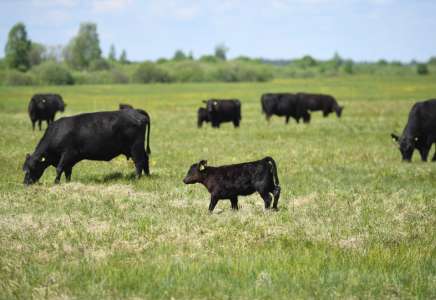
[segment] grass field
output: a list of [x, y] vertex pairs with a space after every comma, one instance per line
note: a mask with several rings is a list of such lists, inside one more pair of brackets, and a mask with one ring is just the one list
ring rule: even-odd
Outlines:
[[[0, 87], [0, 298], [51, 298], [248, 299], [329, 298], [436, 298], [436, 163], [422, 163], [416, 150], [412, 163], [402, 163], [400, 154], [389, 134], [401, 134], [413, 103], [436, 97], [436, 76], [412, 77], [357, 77], [281, 80], [266, 83], [137, 85], [114, 86], [28, 87]], [[39, 92], [61, 93], [67, 105], [65, 114], [58, 113], [57, 118], [85, 112], [117, 109], [119, 103], [127, 103], [147, 111], [151, 118], [151, 176], [135, 181], [133, 164], [121, 156], [109, 162], [83, 161], [74, 167], [71, 182], [54, 185], [55, 169], [49, 167], [36, 185], [23, 186], [25, 154], [33, 152], [44, 132], [32, 131], [27, 109], [32, 94]], [[239, 198], [240, 211], [231, 211], [230, 201], [220, 201], [212, 215], [208, 212], [209, 194], [202, 185], [184, 185], [182, 181], [191, 165], [205, 159], [213, 166], [257, 160], [267, 156], [275, 158], [282, 190], [277, 212], [265, 211], [259, 194]], [[311, 124], [296, 124], [293, 118], [286, 127], [284, 118], [272, 117], [269, 126], [261, 113], [260, 96], [266, 92], [300, 92], [331, 93], [345, 109], [340, 120], [333, 114], [324, 119], [319, 112], [313, 112]], [[217, 131], [205, 125], [202, 130], [196, 129], [196, 112], [202, 100], [212, 98], [238, 98], [242, 104], [242, 123], [238, 131], [228, 122]]]

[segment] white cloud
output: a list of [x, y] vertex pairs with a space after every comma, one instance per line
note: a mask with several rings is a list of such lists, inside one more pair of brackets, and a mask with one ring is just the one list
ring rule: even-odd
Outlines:
[[124, 10], [126, 7], [132, 3], [132, 0], [98, 0], [93, 3], [93, 11], [95, 12], [116, 11]]

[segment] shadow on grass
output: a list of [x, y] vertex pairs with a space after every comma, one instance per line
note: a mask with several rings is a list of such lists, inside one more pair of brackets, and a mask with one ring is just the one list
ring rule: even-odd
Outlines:
[[[112, 172], [114, 173], [110, 173], [103, 176], [92, 176], [88, 177], [88, 180], [93, 182], [96, 183], [104, 183], [122, 181], [132, 181], [132, 182], [136, 180], [136, 173], [122, 174], [124, 173], [118, 172]], [[145, 180], [156, 179], [160, 178], [160, 176], [156, 174], [145, 175], [143, 174], [139, 180]]]

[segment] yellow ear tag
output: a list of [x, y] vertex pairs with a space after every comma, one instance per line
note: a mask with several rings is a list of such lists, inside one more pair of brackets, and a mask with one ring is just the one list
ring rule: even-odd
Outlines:
[[418, 138], [415, 138], [415, 141], [418, 141]]
[[206, 168], [202, 165], [201, 164], [199, 168], [201, 172], [203, 170]]
[[43, 156], [41, 159], [41, 162], [44, 162], [45, 160], [45, 158]]
[[395, 141], [395, 138], [391, 139], [394, 141]]
[[214, 105], [217, 105], [217, 102], [215, 100]]

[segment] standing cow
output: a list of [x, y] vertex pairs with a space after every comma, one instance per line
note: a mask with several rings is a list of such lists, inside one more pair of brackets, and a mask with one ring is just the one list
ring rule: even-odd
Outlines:
[[298, 124], [301, 117], [305, 123], [310, 122], [310, 114], [308, 113], [305, 105], [303, 99], [296, 95], [287, 93], [266, 93], [268, 94], [263, 94], [261, 98], [262, 112], [266, 114], [266, 118], [269, 123], [270, 117], [274, 114], [278, 116], [286, 116], [286, 124], [288, 123], [291, 116], [292, 116]]
[[39, 128], [41, 132], [41, 124], [44, 119], [48, 125], [54, 121], [54, 118], [57, 111], [63, 112], [66, 105], [65, 105], [61, 96], [57, 94], [35, 94], [31, 99], [28, 108], [29, 115], [32, 123], [32, 127], [34, 131], [36, 121], [38, 121]]
[[209, 117], [209, 115], [206, 108], [199, 108], [198, 113], [198, 121], [197, 126], [198, 128], [202, 128], [203, 121], [207, 123], [211, 121]]
[[[25, 173], [24, 184], [34, 183], [39, 180], [46, 168], [51, 165], [56, 167], [56, 176], [55, 183], [59, 183], [62, 174], [64, 171], [68, 182], [71, 178], [72, 170], [74, 165], [84, 159], [91, 160], [109, 161], [115, 157], [122, 154], [128, 158], [132, 156], [136, 169], [136, 177], [140, 179], [143, 169], [147, 176], [149, 172], [149, 155], [150, 118], [145, 111], [136, 109], [81, 114], [74, 116], [61, 118], [49, 126], [32, 155], [27, 154], [23, 169]], [[145, 134], [148, 125], [147, 142], [147, 151], [144, 150]]]
[[301, 97], [304, 101], [307, 109], [310, 111], [314, 111], [323, 110], [323, 117], [327, 117], [329, 113], [336, 111], [337, 117], [341, 117], [341, 114], [344, 107], [340, 107], [336, 101], [332, 96], [328, 95], [318, 94], [314, 94], [298, 93], [297, 95]]
[[281, 189], [279, 183], [275, 161], [270, 157], [265, 157], [264, 159], [252, 162], [216, 167], [211, 167], [207, 166], [207, 160], [203, 160], [196, 164], [192, 165], [183, 181], [186, 184], [190, 184], [201, 183], [206, 187], [211, 195], [211, 199], [209, 207], [209, 212], [213, 211], [218, 201], [222, 199], [228, 199], [231, 201], [232, 209], [238, 210], [238, 196], [246, 196], [258, 191], [264, 202], [266, 210], [270, 208], [272, 200], [270, 193], [272, 193], [274, 197], [273, 209], [277, 209]]
[[[433, 143], [436, 143], [436, 99], [431, 99], [429, 100], [415, 103], [410, 112], [407, 125], [405, 127], [401, 137], [391, 134], [393, 139], [398, 142], [398, 148], [401, 152], [402, 156], [402, 160], [410, 162], [415, 148], [420, 152], [421, 160], [425, 162], [426, 161], [431, 147]], [[436, 151], [435, 153], [431, 161], [436, 161]]]
[[238, 99], [225, 100], [211, 99], [207, 101], [203, 100], [203, 101], [207, 106], [207, 110], [211, 122], [213, 127], [219, 128], [220, 124], [224, 122], [233, 122], [235, 128], [239, 128], [239, 123], [241, 119], [241, 104]]

